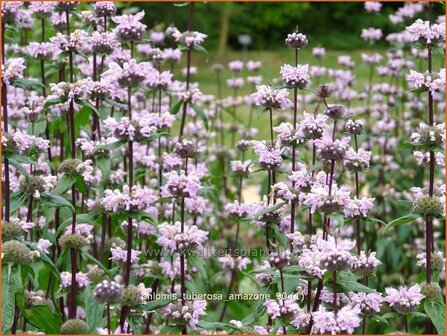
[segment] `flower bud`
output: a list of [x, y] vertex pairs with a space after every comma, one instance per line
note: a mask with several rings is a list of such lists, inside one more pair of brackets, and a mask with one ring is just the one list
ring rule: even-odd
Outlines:
[[421, 213], [427, 215], [435, 215], [443, 213], [443, 207], [442, 203], [438, 198], [434, 197], [426, 196], [424, 196], [415, 201], [413, 209], [416, 212]]
[[11, 263], [24, 264], [32, 262], [33, 255], [28, 247], [22, 243], [16, 240], [11, 240], [4, 243], [2, 250], [3, 255], [2, 262], [7, 263]]
[[78, 167], [82, 164], [82, 161], [78, 159], [67, 159], [61, 163], [59, 167], [59, 171], [66, 174], [74, 176], [79, 175], [79, 171]]
[[66, 233], [59, 238], [59, 243], [62, 248], [64, 248], [77, 249], [82, 247], [88, 243], [86, 238], [80, 234], [78, 233]]
[[72, 320], [67, 320], [61, 327], [61, 333], [64, 334], [87, 334], [88, 332], [88, 328], [87, 324], [83, 320], [77, 319], [70, 319]]
[[347, 133], [354, 135], [358, 135], [362, 133], [364, 129], [364, 126], [362, 122], [358, 120], [355, 120], [351, 119], [346, 122], [345, 129]]
[[437, 145], [441, 145], [443, 141], [442, 140], [442, 134], [441, 130], [437, 127], [433, 126], [429, 126], [421, 128], [420, 133], [420, 142], [425, 145], [430, 146]]
[[129, 285], [129, 286], [123, 289], [122, 295], [122, 299], [121, 303], [125, 306], [132, 307], [138, 306], [141, 302], [141, 295], [137, 287], [132, 285]]
[[93, 284], [97, 284], [103, 281], [105, 277], [104, 271], [101, 269], [96, 265], [95, 266], [91, 268], [87, 274], [87, 275], [89, 279]]
[[290, 253], [287, 249], [286, 251], [280, 252], [273, 252], [269, 257], [269, 261], [271, 265], [279, 269], [281, 269], [287, 266], [290, 258]]
[[175, 152], [179, 157], [184, 158], [188, 158], [193, 156], [195, 151], [195, 146], [193, 142], [188, 140], [183, 139], [181, 143], [177, 143], [176, 146]]
[[303, 34], [302, 34], [297, 31], [296, 31], [291, 34], [288, 34], [287, 38], [286, 38], [285, 42], [288, 47], [292, 49], [301, 49], [306, 47], [308, 43], [307, 37]]
[[337, 119], [344, 115], [346, 110], [346, 109], [343, 105], [339, 104], [335, 104], [333, 105], [329, 105], [326, 110], [325, 113], [327, 116], [333, 119]]
[[321, 99], [325, 99], [331, 96], [331, 95], [334, 91], [334, 89], [332, 86], [325, 84], [321, 84], [323, 85], [319, 85], [316, 90], [315, 93], [316, 96]]
[[2, 225], [2, 238], [4, 242], [16, 239], [22, 235], [22, 229], [20, 225], [18, 223], [14, 222], [3, 222]]
[[100, 303], [111, 303], [115, 302], [120, 299], [122, 295], [121, 286], [114, 281], [104, 280], [96, 286], [94, 290], [93, 296], [96, 301]]
[[429, 301], [432, 300], [436, 299], [437, 297], [441, 295], [441, 289], [439, 285], [435, 283], [426, 283], [426, 282], [421, 284], [421, 292]]

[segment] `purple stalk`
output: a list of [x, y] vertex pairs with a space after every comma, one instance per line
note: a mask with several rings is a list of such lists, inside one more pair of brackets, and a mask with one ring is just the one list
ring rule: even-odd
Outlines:
[[[4, 188], [2, 189], [4, 193], [5, 211], [4, 215], [5, 221], [9, 222], [10, 218], [10, 187], [9, 164], [9, 160], [6, 158], [4, 158], [4, 175], [5, 173], [4, 180], [5, 178], [4, 184]], [[2, 95], [3, 121], [4, 125], [3, 130], [6, 134], [8, 131], [8, 117], [7, 94], [7, 84], [3, 80], [1, 84], [2, 86]], [[5, 23], [2, 19], [2, 64], [5, 64]]]
[[[178, 140], [179, 144], [180, 143], [184, 132], [184, 130], [186, 119], [186, 114], [188, 103], [186, 99], [183, 104], [183, 107], [181, 123]], [[186, 91], [190, 90], [189, 89], [190, 83], [190, 75], [191, 59], [191, 55], [192, 47], [188, 47], [187, 54], [187, 64], [186, 85]], [[192, 18], [194, 3], [190, 1], [189, 6], [188, 31], [192, 31]]]
[[[294, 97], [293, 120], [293, 128], [294, 132], [296, 132], [297, 122], [297, 109], [298, 105], [297, 92], [297, 88], [294, 88], [293, 93]], [[295, 230], [295, 213], [296, 203], [292, 201], [291, 208], [291, 216], [290, 229], [290, 233], [293, 234]], [[296, 148], [294, 144], [292, 147], [292, 171], [293, 173], [296, 169]], [[295, 67], [297, 67], [298, 63], [298, 49], [295, 49]], [[293, 247], [291, 243], [290, 244], [290, 249], [291, 253], [293, 251]], [[293, 180], [292, 185], [292, 190], [295, 186], [295, 183]]]

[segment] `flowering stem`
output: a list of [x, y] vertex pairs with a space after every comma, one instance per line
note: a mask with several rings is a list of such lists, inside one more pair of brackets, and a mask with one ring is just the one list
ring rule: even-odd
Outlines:
[[269, 109], [270, 126], [270, 135], [272, 146], [273, 146], [274, 139], [273, 132], [273, 121], [272, 112], [272, 108]]
[[[5, 156], [4, 161], [4, 179], [5, 179], [3, 191], [4, 192], [5, 212], [4, 217], [5, 215], [5, 221], [10, 221], [10, 186], [9, 165], [9, 161]], [[3, 122], [4, 124], [3, 129], [4, 133], [8, 133], [8, 117], [7, 94], [7, 84], [2, 80], [2, 96]], [[5, 64], [5, 22], [6, 21], [2, 20], [2, 64]]]
[[337, 305], [337, 290], [336, 285], [337, 287], [337, 275], [335, 270], [333, 273], [333, 310], [335, 315], [337, 315], [337, 310], [338, 312]]
[[[298, 101], [297, 96], [297, 88], [294, 88], [293, 92], [294, 96], [294, 106], [293, 113], [294, 111], [293, 120], [293, 128], [294, 132], [296, 132], [297, 122], [297, 105]], [[295, 202], [292, 202], [291, 207], [291, 216], [290, 229], [290, 233], [293, 234], [295, 230], [295, 210], [296, 206]], [[296, 169], [296, 149], [295, 145], [292, 145], [292, 171], [293, 173]], [[297, 67], [298, 63], [298, 49], [295, 49], [295, 67]], [[293, 247], [291, 243], [290, 244], [290, 249], [291, 253], [293, 251]], [[292, 184], [292, 188], [296, 187], [295, 186], [295, 182], [293, 180]]]
[[[190, 76], [191, 58], [192, 46], [189, 46], [187, 52], [187, 63], [186, 84], [186, 91], [188, 94], [190, 83]], [[183, 135], [185, 125], [186, 117], [186, 113], [188, 104], [188, 100], [185, 100], [183, 105], [183, 109], [180, 129], [179, 133], [178, 142], [181, 142], [181, 139]], [[189, 5], [188, 29], [190, 32], [192, 29], [192, 18], [194, 2], [190, 2]]]
[[230, 282], [228, 291], [227, 298], [225, 301], [224, 307], [220, 316], [219, 321], [220, 322], [222, 322], [229, 302], [229, 297], [232, 291], [232, 289], [236, 274], [236, 268], [233, 268], [232, 270]]
[[[426, 282], [431, 283], [432, 268], [431, 261], [432, 248], [434, 239], [433, 234], [433, 219], [432, 215], [426, 215]], [[434, 180], [435, 160], [434, 153], [432, 149], [430, 149], [429, 176], [429, 196], [432, 197], [434, 190]], [[429, 125], [433, 127], [434, 121], [433, 98], [431, 91], [429, 89], [428, 94], [428, 99]], [[428, 45], [428, 73], [431, 74], [432, 72], [432, 49], [431, 45]], [[429, 2], [429, 26], [432, 22], [432, 2]]]
[[[360, 224], [360, 218], [356, 218], [356, 239], [357, 251], [358, 255], [360, 255], [362, 242], [361, 243]], [[355, 190], [356, 198], [359, 199], [359, 175], [357, 171], [355, 173]], [[358, 143], [357, 136], [355, 133], [354, 137], [355, 147], [355, 151], [358, 152]]]

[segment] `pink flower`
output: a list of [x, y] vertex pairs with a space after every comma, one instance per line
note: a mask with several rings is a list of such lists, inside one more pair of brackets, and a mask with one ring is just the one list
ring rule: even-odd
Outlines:
[[421, 287], [417, 284], [410, 287], [400, 287], [398, 290], [394, 288], [389, 287], [385, 289], [387, 295], [384, 300], [390, 304], [396, 311], [403, 313], [407, 313], [415, 310], [419, 305], [421, 301], [425, 296], [421, 292]]
[[278, 109], [283, 110], [292, 103], [290, 101], [287, 97], [289, 92], [285, 89], [275, 89], [270, 86], [262, 85], [257, 87], [257, 92], [252, 94], [252, 96], [256, 105], [264, 107], [266, 109], [272, 109], [276, 110]]
[[22, 58], [9, 58], [11, 59], [7, 59], [5, 64], [2, 64], [2, 72], [3, 82], [9, 84], [15, 79], [24, 77], [23, 76], [23, 72], [26, 68], [25, 64], [25, 60]]
[[382, 8], [382, 4], [380, 2], [376, 1], [365, 1], [364, 6], [365, 10], [370, 13], [376, 13], [380, 12], [381, 8]]
[[113, 21], [118, 24], [113, 31], [120, 39], [124, 41], [128, 41], [132, 40], [137, 41], [141, 39], [144, 32], [147, 26], [139, 21], [143, 18], [146, 12], [142, 11], [134, 15], [125, 15], [112, 17]]
[[308, 73], [308, 64], [302, 65], [297, 65], [296, 67], [285, 64], [281, 68], [280, 72], [284, 83], [291, 88], [298, 88], [302, 89], [306, 87], [309, 83], [310, 77]]
[[242, 61], [236, 60], [228, 63], [228, 67], [230, 71], [237, 72], [239, 72], [243, 70], [244, 64]]
[[[112, 247], [110, 250], [112, 255], [110, 259], [110, 260], [115, 261], [121, 263], [126, 263], [127, 259], [127, 250], [123, 249], [120, 247]], [[139, 255], [141, 254], [141, 251], [133, 250], [132, 248], [131, 255], [131, 263], [134, 264], [138, 263], [139, 259]]]
[[185, 227], [183, 234], [181, 231], [181, 223], [177, 221], [174, 225], [166, 224], [162, 224], [158, 226], [160, 234], [160, 236], [157, 240], [157, 244], [163, 247], [172, 253], [182, 251], [188, 249], [197, 249], [202, 248], [203, 244], [207, 239], [208, 232], [200, 230], [195, 226]]
[[351, 301], [351, 305], [361, 310], [364, 314], [373, 313], [379, 313], [381, 304], [383, 300], [382, 294], [378, 293], [365, 293], [359, 292], [361, 293], [349, 293], [349, 297]]
[[363, 29], [362, 30], [361, 37], [366, 41], [375, 41], [380, 40], [383, 35], [381, 29], [377, 29], [370, 27], [371, 28]]

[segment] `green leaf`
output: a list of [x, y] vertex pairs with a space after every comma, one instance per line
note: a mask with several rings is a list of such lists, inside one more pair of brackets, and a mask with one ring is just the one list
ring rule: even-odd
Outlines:
[[14, 158], [9, 158], [8, 160], [9, 164], [11, 164], [13, 166], [24, 175], [27, 176], [29, 176], [29, 174], [27, 170]]
[[84, 259], [99, 266], [107, 275], [108, 277], [113, 278], [113, 277], [108, 268], [106, 267], [99, 261], [88, 253], [83, 249], [80, 249], [80, 252], [83, 258]]
[[[341, 287], [343, 291], [344, 292], [348, 292], [352, 291], [355, 292], [376, 293], [376, 291], [368, 287], [357, 282], [358, 278], [359, 277], [355, 275], [350, 272], [342, 271], [341, 272], [337, 272], [337, 285]], [[332, 277], [328, 278], [329, 284], [332, 282]]]
[[202, 108], [195, 104], [191, 102], [189, 103], [191, 107], [197, 114], [202, 120], [205, 124], [206, 129], [208, 129], [208, 119], [205, 113]]
[[11, 85], [15, 87], [24, 89], [25, 90], [36, 90], [44, 88], [44, 86], [39, 82], [23, 78], [17, 78], [12, 81]]
[[64, 198], [60, 196], [56, 195], [45, 194], [41, 194], [40, 201], [46, 205], [52, 207], [69, 207], [72, 211], [76, 211], [75, 210], [72, 204], [70, 203]]
[[199, 45], [195, 45], [193, 48], [193, 50], [204, 53], [205, 54], [208, 56], [208, 52], [207, 51], [203, 46]]
[[2, 265], [2, 334], [9, 334], [13, 321], [15, 306], [15, 295], [19, 288], [18, 289], [17, 285], [22, 284], [22, 281], [19, 268], [11, 263]]
[[60, 98], [56, 98], [52, 99], [49, 99], [45, 102], [44, 107], [45, 108], [47, 108], [53, 105], [62, 104], [66, 103], [67, 101], [67, 100]]
[[207, 272], [204, 265], [205, 263], [204, 259], [197, 256], [191, 256], [188, 261], [190, 262], [192, 266], [193, 266], [197, 269], [200, 274], [205, 285], [209, 283], [208, 276]]
[[99, 169], [100, 169], [102, 173], [102, 177], [103, 181], [107, 181], [109, 179], [111, 168], [111, 159], [112, 158], [108, 157], [101, 156], [96, 159], [96, 163]]
[[59, 281], [61, 281], [60, 274], [60, 272], [49, 256], [39, 251], [34, 244], [30, 243], [31, 242], [24, 241], [23, 243], [30, 249], [33, 251], [37, 251], [39, 252], [39, 256], [38, 258], [50, 269]]
[[186, 2], [184, 3], [174, 3], [173, 5], [176, 7], [184, 7], [188, 5], [190, 3]]
[[263, 210], [255, 214], [255, 217], [258, 218], [268, 213], [269, 213], [273, 212], [279, 209], [287, 203], [285, 202], [281, 202], [273, 206]]
[[179, 325], [165, 325], [160, 331], [160, 335], [169, 335], [180, 334], [183, 328], [183, 326]]
[[446, 333], [445, 323], [446, 323], [445, 313], [446, 307], [444, 302], [442, 296], [438, 296], [433, 300], [427, 300], [426, 298], [424, 305], [424, 309], [427, 315], [430, 319], [437, 330], [438, 334], [445, 335]]
[[27, 129], [28, 133], [33, 135], [38, 136], [43, 133], [44, 133], [46, 128], [47, 122], [46, 117], [41, 117], [35, 122], [34, 123], [34, 132], [32, 132], [33, 128], [33, 127], [32, 123], [29, 123]]
[[421, 215], [417, 213], [411, 213], [411, 214], [395, 219], [388, 223], [383, 229], [383, 230], [387, 230], [390, 228], [394, 226], [411, 223], [412, 222], [417, 219], [421, 217]]
[[89, 332], [95, 334], [98, 327], [102, 325], [102, 320], [103, 322], [104, 316], [105, 304], [101, 303], [97, 303], [96, 301], [92, 299], [93, 295], [93, 289], [92, 285], [85, 287], [83, 295], [85, 306], [86, 322], [89, 328]]
[[170, 112], [171, 114], [176, 115], [178, 113], [184, 102], [185, 101], [181, 100], [179, 101], [171, 108]]
[[307, 172], [310, 173], [316, 170], [318, 170], [323, 167], [323, 166], [325, 162], [324, 161], [320, 161], [316, 163], [315, 164], [308, 168]]
[[200, 328], [209, 329], [220, 329], [224, 330], [231, 326], [230, 324], [221, 322], [200, 321], [199, 321], [197, 324]]
[[13, 213], [19, 209], [22, 205], [24, 202], [26, 198], [26, 196], [22, 191], [18, 191], [13, 193], [12, 193], [10, 197], [10, 212]]
[[128, 141], [124, 140], [120, 140], [113, 143], [108, 144], [104, 145], [100, 145], [94, 148], [93, 153], [94, 154], [100, 151], [104, 151], [116, 149], [120, 147]]
[[80, 105], [86, 108], [95, 113], [100, 117], [99, 112], [96, 107], [87, 100], [83, 99], [75, 99], [75, 102]]
[[171, 300], [157, 300], [155, 301], [151, 301], [140, 307], [139, 309], [143, 311], [148, 312], [156, 310], [165, 306], [171, 302], [173, 301]]
[[64, 174], [63, 176], [59, 178], [55, 189], [54, 188], [54, 193], [58, 195], [61, 195], [65, 193], [72, 188], [72, 187], [75, 182], [75, 177], [71, 175], [67, 174]]
[[38, 328], [43, 332], [47, 334], [60, 334], [60, 328], [62, 324], [62, 319], [60, 315], [52, 312], [50, 308], [46, 305], [37, 305], [25, 310], [25, 317], [28, 322]]

